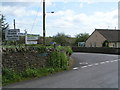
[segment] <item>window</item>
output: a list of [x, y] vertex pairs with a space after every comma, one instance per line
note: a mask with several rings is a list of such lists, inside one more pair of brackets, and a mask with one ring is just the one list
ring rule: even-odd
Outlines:
[[115, 47], [115, 43], [113, 43], [113, 47]]
[[92, 47], [92, 43], [90, 41], [90, 47]]
[[96, 47], [96, 42], [94, 42], [94, 47]]

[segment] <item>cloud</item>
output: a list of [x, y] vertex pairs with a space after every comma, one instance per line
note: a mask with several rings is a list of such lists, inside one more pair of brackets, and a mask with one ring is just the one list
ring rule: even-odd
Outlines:
[[[46, 28], [47, 36], [55, 35], [58, 32], [63, 32], [72, 36], [76, 35], [75, 34], [87, 32], [87, 33], [91, 33], [93, 32], [95, 28], [102, 28], [106, 29], [109, 25], [109, 28], [113, 28], [113, 29], [119, 25], [117, 24], [118, 18], [118, 9], [106, 12], [94, 12], [93, 14], [79, 13], [74, 11], [70, 9], [67, 9], [63, 11], [61, 10], [56, 11], [54, 14], [50, 14], [50, 13], [46, 15]], [[11, 5], [7, 4], [1, 7], [0, 5], [0, 8], [2, 8], [2, 12], [9, 18], [12, 18], [13, 21], [14, 17], [16, 19], [17, 27], [21, 29], [21, 31], [24, 31], [24, 29], [27, 29], [29, 33], [40, 33], [42, 36], [42, 13], [40, 10], [38, 13], [36, 9], [31, 9], [34, 5], [36, 6], [37, 5], [35, 2], [33, 6], [29, 5], [29, 7], [28, 7], [26, 2], [26, 5], [22, 3], [24, 5]], [[55, 0], [52, 0], [46, 3], [49, 3], [47, 4], [48, 6], [54, 4], [50, 2], [52, 2]], [[11, 27], [12, 29], [12, 22], [10, 21], [9, 20]], [[38, 16], [38, 18], [37, 19], [34, 17]], [[41, 9], [41, 7], [38, 8]], [[81, 6], [82, 8], [82, 5]]]
[[[72, 2], [85, 2], [89, 3], [100, 2], [118, 2], [120, 0], [47, 0], [45, 1], [52, 2], [65, 2], [63, 3]], [[5, 1], [2, 0], [1, 2], [41, 2], [41, 0], [3, 0]]]
[[117, 24], [118, 18], [117, 19], [118, 15], [118, 10], [114, 10], [110, 12], [96, 12], [92, 15], [88, 15], [84, 13], [82, 13], [76, 14], [74, 11], [70, 10], [66, 10], [64, 11], [55, 12], [57, 13], [54, 15], [60, 15], [58, 16], [60, 17], [55, 20], [47, 23], [48, 27], [49, 26], [48, 28], [50, 28], [50, 26], [52, 27], [51, 30], [54, 28], [58, 30], [58, 32], [64, 32], [68, 34], [71, 34], [72, 36], [76, 34], [77, 33], [85, 32], [90, 33], [92, 33], [95, 28], [99, 28], [108, 29], [108, 25], [109, 27], [110, 28], [115, 29], [115, 27], [118, 27], [118, 22]]
[[[36, 10], [29, 10], [29, 8], [22, 6], [17, 7], [19, 6], [0, 6], [1, 9], [2, 7], [2, 13], [6, 16], [10, 16], [19, 17], [23, 17], [36, 16], [38, 14], [40, 17], [42, 14], [39, 10], [39, 12]], [[40, 9], [40, 8], [39, 7], [39, 9]]]
[[83, 3], [80, 3], [80, 8], [83, 8]]

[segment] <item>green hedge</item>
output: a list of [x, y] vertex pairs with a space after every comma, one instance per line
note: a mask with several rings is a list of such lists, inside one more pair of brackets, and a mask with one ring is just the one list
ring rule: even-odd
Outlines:
[[51, 53], [48, 60], [48, 66], [50, 67], [63, 69], [67, 69], [68, 65], [68, 58], [65, 52], [61, 52], [55, 51]]

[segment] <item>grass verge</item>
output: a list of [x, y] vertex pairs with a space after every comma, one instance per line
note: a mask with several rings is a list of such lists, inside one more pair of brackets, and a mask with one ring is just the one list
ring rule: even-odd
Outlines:
[[67, 69], [61, 68], [63, 69], [58, 68], [54, 69], [55, 68], [43, 68], [37, 69], [33, 68], [35, 69], [29, 68], [24, 71], [25, 72], [18, 73], [9, 69], [3, 69], [3, 70], [2, 85], [5, 86], [9, 84], [11, 84], [17, 82], [23, 81], [26, 80], [30, 80], [36, 78], [38, 78], [52, 74], [66, 70]]

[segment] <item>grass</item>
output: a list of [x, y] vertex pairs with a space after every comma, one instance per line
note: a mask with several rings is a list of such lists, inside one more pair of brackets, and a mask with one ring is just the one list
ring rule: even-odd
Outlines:
[[2, 75], [0, 75], [0, 88], [2, 85]]
[[34, 78], [38, 78], [52, 74], [62, 71], [64, 71], [64, 69], [56, 68], [57, 69], [49, 68], [43, 68], [37, 69], [33, 68], [35, 69], [29, 68], [24, 71], [25, 72], [18, 73], [12, 70], [8, 69], [3, 69], [2, 86], [3, 84], [3, 86], [17, 82], [23, 81], [26, 80], [30, 80]]

